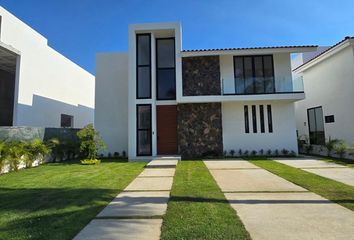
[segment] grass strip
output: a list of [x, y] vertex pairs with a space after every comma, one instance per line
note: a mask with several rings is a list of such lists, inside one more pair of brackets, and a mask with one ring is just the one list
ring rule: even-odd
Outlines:
[[177, 166], [176, 173], [166, 215], [164, 216], [161, 237], [162, 240], [171, 239], [201, 239], [205, 240], [210, 239], [250, 239], [249, 235], [242, 223], [226, 199], [208, 170], [202, 161], [181, 161]]
[[337, 203], [351, 210], [354, 210], [354, 187], [320, 176], [306, 171], [283, 164], [272, 160], [262, 159], [254, 159], [252, 160], [248, 160], [252, 163], [289, 181], [321, 196], [327, 199]]

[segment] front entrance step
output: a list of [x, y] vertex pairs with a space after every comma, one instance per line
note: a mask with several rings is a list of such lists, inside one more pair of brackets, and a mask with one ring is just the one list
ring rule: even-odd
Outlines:
[[175, 168], [178, 163], [179, 160], [177, 159], [162, 159], [164, 160], [157, 159], [159, 160], [154, 160], [148, 163], [146, 167], [147, 168]]
[[162, 217], [165, 213], [167, 208], [167, 203], [169, 199], [169, 192], [165, 191], [166, 192], [123, 192], [118, 195], [110, 204], [99, 213], [97, 217], [149, 217], [154, 217], [158, 216]]
[[95, 219], [90, 222], [73, 240], [96, 240], [100, 239], [109, 240], [131, 240], [135, 239], [144, 240], [158, 240], [160, 237], [160, 230], [162, 223], [162, 219]]

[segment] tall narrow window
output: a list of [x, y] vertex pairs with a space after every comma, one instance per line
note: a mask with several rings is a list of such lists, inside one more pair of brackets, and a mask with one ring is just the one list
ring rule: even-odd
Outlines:
[[267, 105], [267, 109], [268, 123], [268, 130], [271, 134], [273, 131], [272, 116], [272, 112], [271, 105]]
[[235, 93], [239, 94], [243, 94], [245, 91], [245, 87], [244, 72], [243, 61], [243, 57], [235, 57], [234, 62], [234, 67], [235, 81], [235, 85], [236, 89]]
[[175, 60], [175, 38], [163, 38], [156, 40], [156, 59], [157, 65], [156, 63], [157, 69], [157, 100], [176, 100], [176, 83]]
[[244, 107], [244, 115], [245, 129], [245, 133], [249, 133], [249, 120], [248, 107], [246, 104]]
[[254, 105], [252, 105], [252, 119], [253, 129], [253, 133], [257, 133], [257, 121], [256, 110], [256, 106]]
[[323, 114], [322, 107], [315, 107], [317, 108], [312, 108], [307, 110], [308, 117], [309, 135], [310, 140], [310, 144], [320, 145], [324, 145], [325, 143], [325, 135], [323, 118]]
[[136, 34], [136, 40], [137, 68], [136, 74], [137, 78], [137, 85], [136, 94], [138, 99], [144, 99], [151, 98], [151, 38], [150, 34]]
[[265, 131], [264, 115], [264, 109], [263, 105], [261, 105], [259, 106], [260, 116], [260, 123], [261, 133], [264, 133]]
[[149, 104], [140, 104], [142, 105], [137, 105], [137, 119], [136, 117], [137, 123], [137, 155], [140, 156], [151, 156], [152, 150], [152, 144], [151, 123], [151, 105]]

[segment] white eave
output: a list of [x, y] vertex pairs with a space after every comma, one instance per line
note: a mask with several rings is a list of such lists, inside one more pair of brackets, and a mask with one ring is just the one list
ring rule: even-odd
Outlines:
[[181, 56], [184, 57], [205, 56], [224, 55], [259, 55], [264, 54], [287, 53], [293, 53], [310, 52], [315, 51], [317, 50], [317, 46], [293, 46], [295, 47], [289, 46], [291, 47], [273, 47], [255, 48], [251, 48], [229, 49], [222, 49], [200, 50], [185, 50], [181, 52]]
[[354, 45], [354, 39], [346, 39], [346, 40], [331, 48], [330, 48], [326, 51], [315, 57], [306, 63], [293, 70], [294, 73], [301, 73], [312, 67], [318, 63], [330, 57], [344, 49], [349, 46]]

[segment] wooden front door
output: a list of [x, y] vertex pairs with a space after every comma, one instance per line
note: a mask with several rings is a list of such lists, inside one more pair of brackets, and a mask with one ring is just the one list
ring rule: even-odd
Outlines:
[[177, 105], [158, 105], [157, 108], [157, 154], [161, 155], [172, 154], [177, 154]]

